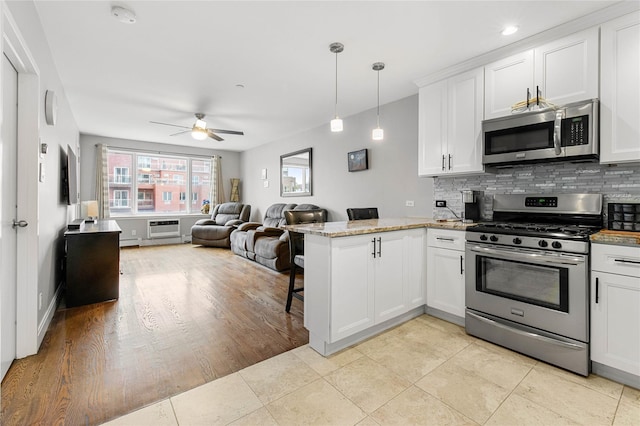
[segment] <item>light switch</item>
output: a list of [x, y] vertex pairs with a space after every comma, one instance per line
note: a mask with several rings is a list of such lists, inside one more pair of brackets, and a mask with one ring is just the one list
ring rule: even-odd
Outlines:
[[39, 182], [43, 183], [45, 180], [45, 170], [44, 165], [43, 163], [39, 163]]

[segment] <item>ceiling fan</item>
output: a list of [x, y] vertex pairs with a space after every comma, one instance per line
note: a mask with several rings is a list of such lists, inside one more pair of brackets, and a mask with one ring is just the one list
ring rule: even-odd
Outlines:
[[201, 113], [195, 113], [196, 121], [192, 127], [159, 122], [150, 121], [150, 123], [176, 127], [187, 129], [170, 135], [173, 136], [189, 132], [191, 132], [192, 137], [197, 140], [203, 140], [209, 137], [217, 141], [223, 141], [224, 139], [218, 135], [218, 133], [225, 134], [240, 135], [244, 135], [243, 131], [238, 131], [218, 129], [207, 128], [204, 120], [205, 114]]

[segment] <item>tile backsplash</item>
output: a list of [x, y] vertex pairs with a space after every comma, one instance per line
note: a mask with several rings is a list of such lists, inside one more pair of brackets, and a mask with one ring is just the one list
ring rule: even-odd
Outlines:
[[[491, 219], [493, 195], [498, 194], [524, 193], [537, 194], [560, 193], [602, 193], [604, 202], [603, 210], [605, 225], [607, 221], [607, 206], [608, 202], [629, 203], [640, 203], [640, 164], [608, 166], [595, 163], [548, 163], [519, 166], [497, 170], [479, 175], [434, 178], [434, 200], [446, 200], [448, 205], [456, 214], [460, 215], [463, 207], [461, 190], [469, 190], [482, 191], [482, 214], [484, 219]], [[451, 218], [455, 216], [448, 208], [438, 208], [434, 207], [433, 214], [434, 218]]]

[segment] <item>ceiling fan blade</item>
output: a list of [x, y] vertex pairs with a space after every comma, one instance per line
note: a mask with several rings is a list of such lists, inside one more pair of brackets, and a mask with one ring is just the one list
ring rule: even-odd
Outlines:
[[209, 137], [217, 141], [223, 141], [224, 139], [217, 135], [211, 130], [213, 129], [207, 129], [207, 133]]
[[191, 129], [189, 129], [187, 130], [179, 131], [179, 132], [168, 135], [170, 136], [174, 136], [182, 134], [191, 132]]
[[191, 127], [187, 126], [178, 125], [166, 123], [151, 121], [150, 122], [150, 123], [163, 125], [177, 127], [188, 129], [191, 129]]
[[240, 131], [236, 131], [219, 129], [213, 129], [209, 128], [211, 129], [206, 129], [209, 131], [226, 134], [239, 135], [244, 135], [244, 132]]

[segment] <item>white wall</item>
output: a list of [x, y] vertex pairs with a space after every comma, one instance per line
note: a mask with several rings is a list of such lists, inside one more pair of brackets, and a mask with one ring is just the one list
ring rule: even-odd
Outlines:
[[[242, 157], [243, 184], [242, 199], [252, 205], [252, 220], [261, 221], [265, 211], [272, 203], [311, 203], [327, 209], [330, 221], [347, 220], [346, 207], [378, 207], [381, 217], [431, 216], [433, 201], [433, 180], [429, 178], [419, 178], [417, 169], [418, 135], [418, 97], [415, 95], [380, 107], [380, 123], [385, 132], [384, 141], [371, 141], [371, 132], [376, 122], [375, 109], [344, 118], [344, 132], [331, 134], [328, 122], [319, 127], [243, 152]], [[309, 147], [313, 148], [312, 169], [312, 197], [281, 197], [278, 177], [280, 155]], [[347, 152], [368, 148], [369, 170], [348, 173]], [[269, 188], [264, 188], [260, 173], [264, 167], [268, 170]], [[406, 200], [414, 200], [415, 207], [405, 207]], [[331, 118], [331, 106], [327, 107], [327, 119]]]
[[[39, 139], [21, 140], [21, 143], [34, 144], [28, 151], [34, 153], [38, 152], [38, 142], [49, 144], [48, 154], [38, 161], [43, 165], [45, 173], [45, 181], [38, 183], [37, 173], [33, 173], [30, 184], [37, 185], [37, 204], [38, 218], [37, 223], [30, 223], [31, 232], [37, 232], [37, 253], [31, 253], [29, 259], [30, 267], [37, 270], [37, 295], [42, 294], [42, 307], [31, 306], [31, 302], [37, 304], [37, 300], [31, 300], [27, 310], [29, 315], [37, 310], [37, 322], [40, 333], [38, 344], [44, 335], [51, 317], [55, 293], [61, 281], [62, 237], [67, 221], [75, 217], [75, 209], [61, 202], [60, 187], [62, 154], [66, 155], [67, 145], [78, 148], [78, 128], [71, 112], [36, 11], [32, 2], [7, 2], [6, 4], [29, 51], [38, 70], [40, 104], [38, 105], [39, 119]], [[44, 98], [46, 90], [54, 90], [58, 99], [57, 125], [51, 126], [46, 124], [44, 114]], [[19, 159], [22, 168], [24, 159]]]

